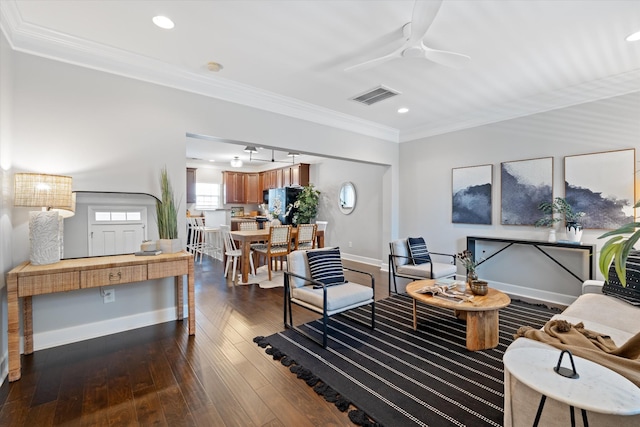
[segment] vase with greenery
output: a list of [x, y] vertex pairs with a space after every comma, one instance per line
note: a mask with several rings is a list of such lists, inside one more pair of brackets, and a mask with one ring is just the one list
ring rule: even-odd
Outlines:
[[[605, 279], [608, 277], [611, 264], [614, 264], [616, 274], [621, 284], [626, 287], [626, 261], [635, 244], [640, 240], [640, 222], [632, 222], [622, 226], [615, 230], [610, 231], [598, 237], [599, 239], [603, 238], [612, 237], [605, 242], [600, 251], [599, 268]], [[634, 208], [640, 208], [640, 201], [634, 205]]]
[[302, 224], [309, 224], [316, 217], [318, 208], [320, 192], [314, 188], [313, 184], [309, 184], [308, 186], [304, 186], [302, 190], [297, 196], [296, 200], [290, 208], [294, 209], [293, 219], [292, 220], [295, 225]]
[[173, 253], [178, 252], [183, 249], [181, 243], [178, 237], [178, 204], [175, 200], [173, 191], [166, 167], [161, 170], [160, 180], [161, 192], [161, 198], [156, 201], [156, 210], [159, 238], [160, 236], [159, 246], [162, 251], [168, 253]]
[[575, 211], [565, 198], [557, 197], [551, 202], [544, 202], [539, 205], [538, 209], [542, 211], [545, 215], [533, 224], [537, 227], [547, 227], [552, 228], [557, 222], [561, 222], [563, 218], [555, 216], [555, 214], [560, 214], [564, 216], [565, 225], [567, 233], [567, 237], [569, 241], [578, 242], [581, 240], [582, 230], [582, 225], [579, 220], [586, 214], [583, 212]]

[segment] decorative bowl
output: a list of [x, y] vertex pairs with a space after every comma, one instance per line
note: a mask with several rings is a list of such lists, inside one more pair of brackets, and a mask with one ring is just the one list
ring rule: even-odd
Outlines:
[[474, 295], [477, 295], [482, 296], [487, 294], [488, 292], [488, 282], [483, 280], [473, 280], [470, 285], [471, 290]]

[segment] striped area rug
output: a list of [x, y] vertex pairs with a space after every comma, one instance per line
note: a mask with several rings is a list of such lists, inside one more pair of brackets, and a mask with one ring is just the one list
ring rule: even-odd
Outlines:
[[[372, 330], [354, 320], [368, 322], [371, 307], [361, 307], [330, 319], [330, 338], [327, 350], [289, 329], [267, 337], [258, 337], [254, 340], [283, 363], [317, 389], [329, 386], [340, 398], [336, 404], [346, 409], [350, 404], [360, 410], [349, 414], [355, 424], [394, 426], [501, 426], [503, 418], [503, 354], [517, 328], [524, 325], [540, 328], [558, 310], [516, 301], [499, 312], [500, 333], [499, 346], [494, 349], [475, 352], [468, 351], [465, 346], [465, 323], [454, 316], [452, 311], [418, 303], [418, 331], [412, 331], [412, 299], [406, 295], [395, 295], [376, 303], [376, 330]], [[313, 334], [321, 334], [321, 321], [307, 323], [301, 327]], [[368, 424], [366, 416], [370, 417], [376, 423]]]

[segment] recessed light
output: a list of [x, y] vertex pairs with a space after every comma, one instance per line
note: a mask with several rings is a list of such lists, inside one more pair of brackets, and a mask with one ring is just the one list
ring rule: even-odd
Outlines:
[[636, 41], [640, 40], [640, 31], [639, 31], [629, 35], [626, 39], [626, 41]]
[[167, 17], [163, 16], [156, 16], [152, 18], [153, 23], [157, 26], [164, 29], [170, 29], [174, 28], [175, 25], [172, 20]]
[[408, 112], [410, 108], [402, 107], [397, 110], [397, 112], [400, 114], [404, 114]]
[[215, 162], [215, 160], [214, 159], [210, 159], [207, 161], [211, 162]]

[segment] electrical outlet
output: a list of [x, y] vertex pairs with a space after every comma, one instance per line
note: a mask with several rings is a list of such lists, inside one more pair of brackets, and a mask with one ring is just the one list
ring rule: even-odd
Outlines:
[[115, 301], [115, 292], [114, 288], [104, 288], [102, 291], [103, 298], [103, 302], [106, 304], [107, 303], [111, 303]]
[[353, 245], [351, 241], [348, 242], [348, 247], [351, 247], [349, 248], [353, 247]]

